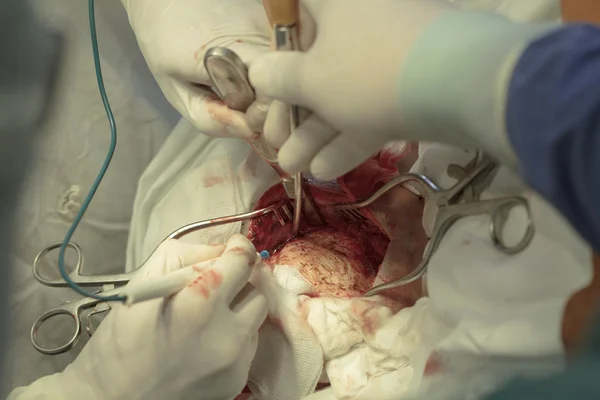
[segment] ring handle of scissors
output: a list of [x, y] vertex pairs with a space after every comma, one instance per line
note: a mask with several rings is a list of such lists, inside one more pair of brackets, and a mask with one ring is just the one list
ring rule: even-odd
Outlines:
[[[528, 202], [525, 198], [519, 197], [509, 197], [511, 198], [498, 199], [499, 204], [492, 213], [489, 228], [491, 238], [495, 248], [504, 253], [510, 255], [518, 253], [524, 250], [531, 242], [535, 234], [535, 228], [532, 220]], [[516, 244], [512, 245], [507, 244], [504, 238], [503, 231], [507, 221], [510, 210], [519, 206], [524, 207], [526, 214], [526, 229], [524, 234]]]
[[[53, 287], [62, 287], [67, 286], [65, 282], [62, 278], [50, 280], [45, 278], [40, 275], [39, 270], [39, 266], [40, 260], [46, 256], [50, 252], [54, 250], [58, 249], [62, 246], [62, 242], [56, 242], [50, 244], [46, 246], [38, 253], [34, 259], [32, 267], [34, 278], [41, 283], [46, 286]], [[68, 242], [67, 247], [72, 249], [76, 252], [77, 256], [77, 262], [74, 271], [79, 274], [80, 269], [83, 264], [83, 254], [80, 247], [76, 243], [72, 242]]]
[[[64, 308], [56, 308], [49, 310], [36, 319], [31, 329], [30, 336], [31, 342], [35, 349], [41, 353], [47, 355], [55, 355], [64, 353], [72, 349], [77, 342], [81, 332], [81, 323], [79, 319], [79, 316]], [[47, 348], [39, 344], [37, 336], [40, 328], [44, 323], [44, 322], [58, 315], [67, 315], [73, 318], [75, 322], [75, 329], [72, 336], [68, 340], [67, 342], [54, 348]]]

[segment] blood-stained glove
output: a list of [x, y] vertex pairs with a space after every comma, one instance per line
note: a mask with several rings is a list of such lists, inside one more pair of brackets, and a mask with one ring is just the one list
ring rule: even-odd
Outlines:
[[170, 298], [152, 300], [129, 307], [119, 303], [112, 304], [113, 308], [78, 357], [64, 372], [42, 378], [25, 388], [18, 388], [9, 396], [9, 400], [42, 399], [81, 400], [126, 400], [145, 399], [149, 400], [180, 399], [224, 400], [234, 399], [246, 385], [251, 362], [257, 349], [258, 329], [267, 316], [267, 302], [263, 295], [248, 283], [253, 267], [259, 260], [253, 244], [242, 235], [235, 235], [223, 246], [196, 245], [172, 240], [163, 243], [140, 269], [130, 284], [159, 277], [180, 268], [218, 257], [216, 263], [200, 272], [196, 280], [180, 292]]
[[243, 113], [231, 110], [220, 101], [210, 89], [212, 85], [203, 63], [203, 57], [208, 49], [215, 46], [222, 46], [230, 48], [240, 56], [244, 62], [248, 63], [258, 55], [269, 50], [271, 29], [265, 12], [261, 2], [254, 0], [122, 0], [129, 17], [129, 21], [136, 36], [141, 50], [154, 76], [166, 97], [183, 116], [188, 119], [203, 133], [210, 136], [250, 139], [258, 136], [247, 125]]

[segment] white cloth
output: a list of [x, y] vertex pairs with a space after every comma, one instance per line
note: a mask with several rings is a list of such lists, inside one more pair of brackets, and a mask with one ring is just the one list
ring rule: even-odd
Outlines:
[[274, 271], [264, 268], [257, 272], [251, 281], [268, 299], [270, 317], [259, 331], [259, 343], [257, 352], [251, 367], [248, 382], [255, 397], [260, 400], [299, 399], [313, 392], [323, 372], [323, 351], [318, 340], [306, 320], [299, 295], [314, 292], [314, 288], [302, 277], [296, 269], [284, 266], [275, 266]]
[[[413, 390], [420, 386], [427, 391], [423, 398], [475, 398], [488, 391], [513, 374], [538, 374], [562, 367], [564, 355], [561, 334], [563, 309], [571, 295], [589, 283], [592, 276], [591, 251], [560, 215], [505, 170], [501, 170], [487, 194], [495, 196], [522, 195], [529, 200], [536, 231], [536, 235], [528, 248], [513, 257], [498, 252], [490, 242], [487, 216], [468, 217], [457, 221], [448, 233], [431, 260], [426, 278], [430, 301], [430, 312], [426, 320], [422, 351], [435, 353], [445, 366], [445, 374], [435, 375], [422, 381], [414, 379]], [[454, 182], [445, 171], [448, 162], [462, 163], [469, 158], [468, 152], [441, 145], [423, 145], [420, 150], [421, 156], [414, 169], [421, 172], [426, 170], [429, 176], [445, 188]], [[508, 235], [517, 235], [522, 225], [510, 223], [520, 218], [512, 216], [507, 227]]]
[[[2, 383], [5, 389], [28, 384], [42, 376], [61, 371], [74, 359], [85, 342], [85, 333], [75, 350], [61, 356], [45, 356], [37, 352], [29, 343], [29, 331], [34, 320], [49, 308], [77, 297], [70, 289], [42, 287], [31, 275], [31, 264], [37, 252], [51, 242], [62, 240], [91, 185], [107, 153], [110, 134], [109, 128], [96, 83], [90, 40], [87, 3], [79, 0], [33, 0], [32, 4], [41, 21], [59, 30], [65, 37], [58, 79], [49, 117], [37, 136], [36, 153], [33, 157], [17, 216], [19, 228], [13, 253], [13, 281], [11, 335]], [[97, 29], [104, 80], [118, 128], [118, 145], [110, 168], [73, 240], [81, 246], [85, 254], [84, 274], [101, 274], [124, 271], [127, 235], [137, 180], [179, 118], [163, 97], [146, 66], [128, 24], [126, 16], [118, 0], [96, 1]], [[74, 326], [65, 316], [50, 324], [53, 339], [62, 341]], [[48, 259], [48, 268], [56, 268], [56, 257]]]
[[[309, 299], [308, 321], [320, 340], [326, 361], [326, 370], [334, 395], [339, 399], [392, 399], [408, 390], [415, 372], [414, 363], [418, 358], [422, 334], [422, 321], [427, 312], [428, 298], [422, 298], [412, 307], [404, 308], [395, 314], [375, 299]], [[378, 326], [370, 333], [371, 325]]]

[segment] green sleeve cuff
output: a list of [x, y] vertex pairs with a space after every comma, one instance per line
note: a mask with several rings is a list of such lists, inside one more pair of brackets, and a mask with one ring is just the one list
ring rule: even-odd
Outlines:
[[496, 14], [463, 11], [446, 14], [428, 27], [415, 43], [409, 54], [399, 78], [398, 88], [402, 125], [414, 135], [430, 141], [444, 142], [466, 148], [480, 148], [512, 167], [517, 167], [517, 160], [506, 134], [505, 123], [505, 112], [508, 88], [514, 67], [520, 56], [529, 43], [556, 27], [556, 23], [535, 25], [516, 23]]

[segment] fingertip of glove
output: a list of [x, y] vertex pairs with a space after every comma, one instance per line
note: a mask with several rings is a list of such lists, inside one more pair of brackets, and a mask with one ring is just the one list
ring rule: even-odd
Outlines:
[[293, 88], [300, 84], [298, 81], [299, 77], [298, 71], [301, 63], [303, 54], [296, 52], [271, 52], [259, 57], [250, 64], [249, 73], [249, 78], [251, 83], [255, 88], [266, 96], [279, 98], [287, 101], [289, 96], [295, 96]]
[[331, 171], [331, 169], [323, 168], [322, 166], [318, 165], [313, 166], [313, 164], [311, 164], [310, 171], [311, 175], [313, 175], [315, 179], [327, 181], [336, 179], [340, 176], [344, 174], [343, 173], [337, 174], [336, 173]]
[[308, 161], [303, 157], [297, 157], [297, 150], [289, 147], [291, 146], [283, 145], [278, 155], [278, 162], [281, 168], [288, 173], [292, 174], [304, 171], [308, 165]]
[[277, 59], [278, 54], [274, 53], [269, 53], [258, 57], [250, 63], [248, 73], [248, 77], [251, 83], [255, 88], [268, 95], [269, 95], [269, 73], [272, 69], [271, 68], [272, 61]]
[[262, 132], [264, 128], [264, 125], [269, 107], [269, 103], [266, 101], [257, 100], [249, 107], [247, 111], [245, 116], [247, 125], [252, 131], [257, 132]]
[[327, 157], [317, 155], [310, 163], [310, 171], [313, 176], [318, 179], [323, 180], [331, 180], [336, 179], [341, 176], [350, 171], [355, 167], [354, 163], [338, 162], [334, 163]]

